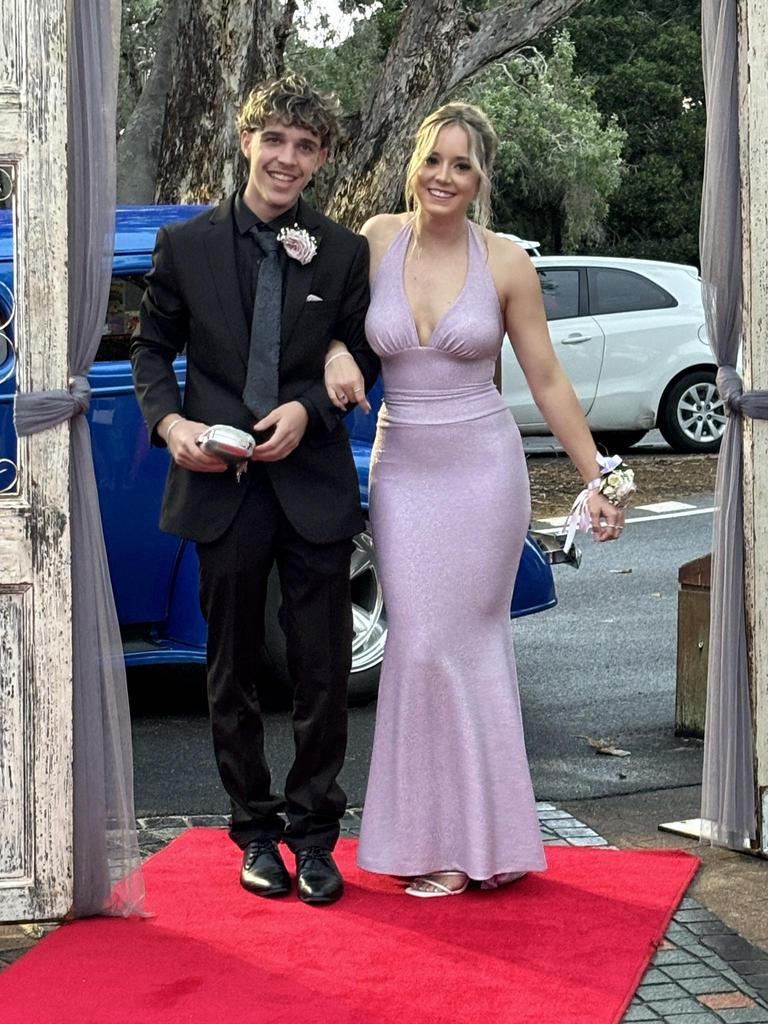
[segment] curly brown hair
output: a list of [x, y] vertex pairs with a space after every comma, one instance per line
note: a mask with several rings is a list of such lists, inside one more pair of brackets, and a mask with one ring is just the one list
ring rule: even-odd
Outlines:
[[243, 104], [237, 117], [238, 132], [259, 130], [272, 121], [278, 121], [287, 126], [301, 127], [314, 133], [319, 137], [322, 148], [329, 148], [338, 134], [338, 102], [334, 96], [323, 94], [313, 88], [303, 76], [291, 73], [278, 79], [261, 84], [252, 89]]

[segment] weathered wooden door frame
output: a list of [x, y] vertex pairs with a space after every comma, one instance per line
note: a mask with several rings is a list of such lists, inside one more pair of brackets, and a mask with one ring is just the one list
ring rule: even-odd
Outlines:
[[[69, 423], [18, 441], [16, 487], [0, 496], [0, 920], [60, 918], [68, 912], [72, 901], [72, 689], [71, 584], [69, 525]], [[16, 307], [12, 327], [18, 356], [17, 387], [23, 391], [67, 388], [67, 0], [0, 0], [0, 164], [13, 169]]]
[[[768, 62], [768, 11], [763, 0], [739, 0], [739, 100], [743, 265], [743, 365], [745, 390], [768, 389], [768, 344], [765, 337], [768, 320], [768, 267], [765, 260], [768, 243], [768, 83], [765, 72]], [[745, 599], [750, 690], [753, 718], [759, 849], [768, 856], [768, 422], [744, 416], [743, 473], [745, 560]]]

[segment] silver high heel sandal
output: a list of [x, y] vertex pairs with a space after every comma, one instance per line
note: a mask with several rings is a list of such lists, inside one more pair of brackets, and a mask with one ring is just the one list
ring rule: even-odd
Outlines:
[[[419, 876], [414, 879], [412, 884], [405, 889], [406, 894], [421, 898], [430, 898], [461, 895], [468, 888], [469, 878], [463, 871], [442, 871], [429, 875]], [[458, 887], [452, 887], [436, 880], [436, 878], [446, 876], [452, 876], [464, 880]]]

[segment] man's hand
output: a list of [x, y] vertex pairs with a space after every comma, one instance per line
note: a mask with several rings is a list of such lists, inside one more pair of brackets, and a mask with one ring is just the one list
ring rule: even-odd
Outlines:
[[297, 446], [304, 435], [308, 424], [308, 414], [303, 405], [297, 401], [290, 401], [279, 406], [261, 420], [254, 424], [254, 431], [266, 430], [274, 426], [274, 433], [266, 442], [256, 447], [251, 457], [255, 461], [278, 461], [289, 455]]
[[170, 453], [176, 464], [186, 469], [197, 472], [216, 473], [226, 472], [228, 465], [216, 457], [204, 453], [196, 443], [197, 439], [207, 428], [206, 424], [188, 420], [176, 415], [168, 415], [158, 423], [157, 432], [166, 442]]

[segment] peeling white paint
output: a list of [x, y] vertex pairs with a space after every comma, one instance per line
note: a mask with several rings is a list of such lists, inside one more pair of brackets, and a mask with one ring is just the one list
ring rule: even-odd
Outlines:
[[[0, 496], [0, 862], [0, 921], [61, 917], [70, 909], [72, 896], [72, 774], [71, 583], [69, 527], [69, 428], [66, 424], [18, 443], [18, 493]], [[17, 187], [14, 205], [17, 315], [14, 326], [19, 358], [17, 377], [21, 391], [67, 387], [67, 189], [66, 0], [2, 0], [0, 16], [0, 156], [17, 168]]]

